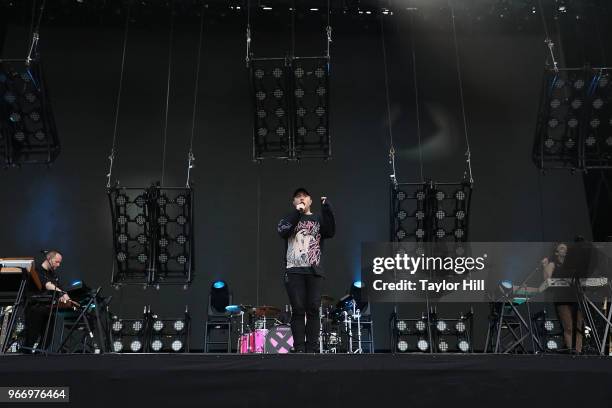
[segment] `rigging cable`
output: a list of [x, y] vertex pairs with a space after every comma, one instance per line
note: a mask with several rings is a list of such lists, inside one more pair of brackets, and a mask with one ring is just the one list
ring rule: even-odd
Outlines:
[[106, 176], [107, 178], [107, 188], [111, 187], [112, 172], [116, 154], [116, 149], [118, 129], [118, 122], [120, 111], [121, 99], [124, 75], [125, 68], [126, 54], [131, 8], [131, 2], [129, 2], [126, 14], [122, 52], [122, 56], [120, 74], [115, 112], [113, 134], [111, 151], [108, 157], [109, 161], [109, 169]]
[[204, 10], [206, 6], [203, 2], [202, 4], [200, 26], [199, 32], [198, 51], [197, 55], [196, 76], [194, 87], [194, 97], [192, 119], [192, 123], [188, 156], [186, 187], [190, 188], [190, 182], [191, 170], [194, 166], [195, 157], [193, 153], [193, 144], [195, 132], [195, 126], [197, 106], [197, 101], [199, 86], [199, 81], [201, 62], [201, 56], [203, 41], [204, 17]]
[[464, 179], [467, 177], [471, 186], [475, 183], [472, 175], [471, 158], [471, 153], [468, 132], [468, 127], [465, 109], [463, 86], [461, 69], [459, 52], [456, 28], [454, 7], [452, 5], [452, 0], [448, 0], [448, 5], [450, 9], [455, 52], [457, 72], [459, 86], [461, 107], [462, 111], [462, 117], [464, 130], [466, 149], [466, 154], [465, 152], [467, 169], [466, 174], [464, 174]]
[[168, 59], [168, 68], [166, 92], [165, 113], [164, 125], [163, 142], [162, 162], [161, 181], [161, 186], [164, 187], [165, 169], [166, 155], [167, 137], [168, 123], [169, 105], [170, 85], [172, 69], [172, 55], [173, 47], [174, 25], [175, 16], [174, 7], [174, 3], [175, 2], [171, 1], [170, 10], [171, 15], [170, 22], [169, 42]]

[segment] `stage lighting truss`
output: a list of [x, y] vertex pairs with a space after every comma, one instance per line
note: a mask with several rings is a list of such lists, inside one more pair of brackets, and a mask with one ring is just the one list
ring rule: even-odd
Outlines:
[[558, 352], [565, 348], [563, 337], [563, 329], [559, 320], [557, 319], [549, 318], [544, 310], [543, 312], [535, 314], [533, 320], [533, 325], [536, 329], [536, 333], [541, 345], [543, 346], [544, 352], [553, 353]]
[[146, 312], [140, 319], [122, 319], [113, 315], [110, 326], [111, 352], [120, 353], [141, 353], [148, 352], [147, 344], [148, 334], [150, 330], [150, 320]]
[[329, 131], [329, 59], [325, 57], [297, 57], [293, 58], [254, 58], [249, 61], [254, 112], [253, 149], [253, 160], [258, 161], [270, 158], [293, 160], [308, 158], [331, 159], [331, 141]]
[[141, 319], [120, 319], [115, 315], [112, 320], [110, 329], [111, 335], [111, 351], [118, 353], [144, 353], [148, 352], [163, 353], [172, 353], [189, 352], [190, 348], [189, 341], [191, 326], [191, 320], [187, 307], [183, 316], [175, 318], [162, 318], [153, 314], [145, 308], [145, 313]]
[[[433, 242], [445, 242], [460, 243], [467, 242], [468, 237], [469, 215], [472, 188], [469, 183], [407, 183], [391, 184], [390, 238], [391, 242], [414, 242], [418, 243]], [[417, 250], [421, 247], [417, 245], [413, 248]], [[456, 250], [460, 250], [461, 246], [457, 246]]]
[[433, 341], [436, 352], [441, 353], [453, 352], [454, 353], [469, 353], [473, 352], [472, 339], [472, 316], [470, 313], [469, 316], [462, 315], [459, 319], [448, 319], [438, 318], [435, 322], [433, 330]]
[[189, 352], [189, 336], [191, 325], [189, 314], [186, 312], [184, 316], [175, 319], [161, 318], [157, 318], [157, 316], [152, 316], [151, 320], [149, 342], [149, 350], [152, 352], [168, 352], [172, 353], [185, 352]]
[[431, 328], [426, 313], [421, 318], [415, 319], [414, 318], [408, 319], [396, 316], [391, 320], [392, 326], [392, 345], [391, 349], [395, 352], [403, 353], [412, 352], [431, 352]]
[[50, 102], [48, 97], [40, 63], [35, 60], [27, 64], [25, 60], [0, 60], [0, 160], [5, 167], [29, 164], [51, 164], [57, 157], [60, 151], [60, 146]]
[[534, 161], [540, 169], [563, 169], [580, 170], [612, 168], [612, 87], [609, 69], [591, 68], [570, 68], [557, 71], [549, 70], [545, 72], [543, 89], [540, 103], [533, 154]]
[[193, 190], [189, 188], [164, 188], [153, 186], [147, 189], [137, 188], [110, 188], [108, 194], [113, 224], [115, 269], [112, 276], [112, 283], [117, 285], [128, 284], [160, 285], [169, 284], [180, 284], [187, 285], [191, 284], [194, 260], [193, 253], [194, 246], [193, 221]]

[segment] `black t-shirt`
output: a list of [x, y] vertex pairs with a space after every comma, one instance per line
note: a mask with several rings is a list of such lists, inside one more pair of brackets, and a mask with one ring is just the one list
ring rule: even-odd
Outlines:
[[333, 237], [335, 233], [335, 222], [333, 212], [330, 204], [327, 202], [321, 206], [321, 214], [304, 214], [296, 210], [293, 211], [278, 222], [277, 230], [280, 235], [285, 241], [284, 268], [287, 273], [314, 274], [324, 276], [322, 256], [325, 239]]
[[28, 294], [41, 294], [48, 290], [46, 288], [46, 283], [49, 282], [56, 284], [57, 280], [57, 276], [55, 272], [51, 270], [47, 270], [42, 267], [42, 264], [38, 264], [36, 268], [41, 285], [41, 289], [39, 290], [34, 283], [33, 279], [29, 279], [27, 288]]

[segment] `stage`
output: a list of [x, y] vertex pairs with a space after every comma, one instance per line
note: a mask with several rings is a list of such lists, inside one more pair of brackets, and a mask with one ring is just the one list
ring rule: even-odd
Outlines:
[[6, 355], [0, 358], [1, 386], [70, 386], [70, 407], [172, 406], [177, 407], [244, 407], [289, 406], [325, 407], [338, 406], [439, 406], [443, 405], [473, 407], [532, 407], [538, 404], [548, 407], [584, 406], [588, 403], [608, 407], [612, 398], [612, 358], [548, 355], [498, 355], [484, 354], [462, 355], [451, 354], [439, 355], [419, 354], [321, 355], [303, 354], [281, 355], [163, 354], [107, 354], [103, 355], [64, 355], [46, 356]]

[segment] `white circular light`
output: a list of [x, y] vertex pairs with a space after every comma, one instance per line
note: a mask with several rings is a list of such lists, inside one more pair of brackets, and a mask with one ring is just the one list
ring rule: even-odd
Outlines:
[[163, 264], [167, 263], [169, 258], [168, 257], [167, 253], [161, 253], [158, 255], [158, 259], [161, 264]]
[[122, 233], [118, 237], [118, 241], [120, 244], [124, 244], [128, 241], [128, 237], [127, 235]]
[[421, 228], [420, 228], [415, 231], [416, 238], [422, 239], [424, 237], [425, 233], [423, 229]]
[[187, 222], [187, 218], [183, 215], [179, 215], [176, 220], [176, 222], [180, 225], [185, 225]]
[[571, 118], [568, 122], [568, 126], [571, 128], [575, 128], [578, 124], [578, 120], [575, 118]]
[[185, 205], [187, 201], [186, 197], [182, 195], [180, 195], [176, 197], [175, 201], [177, 205], [181, 206], [181, 207]]
[[117, 253], [117, 260], [120, 262], [125, 262], [127, 258], [127, 256], [124, 252], [121, 252]]
[[141, 341], [137, 340], [135, 340], [131, 342], [130, 347], [131, 351], [134, 352], [138, 352], [141, 350], [142, 346], [142, 345]]
[[407, 351], [408, 349], [408, 344], [405, 340], [401, 340], [397, 343], [397, 347], [398, 351], [403, 352]]
[[177, 257], [177, 262], [182, 265], [186, 263], [187, 260], [185, 256], [183, 255], [181, 255]]
[[423, 339], [420, 339], [417, 343], [417, 348], [422, 352], [424, 352], [428, 350], [429, 346], [427, 341]]
[[591, 135], [586, 138], [585, 142], [587, 146], [592, 147], [596, 142], [596, 138], [593, 136]]
[[597, 128], [600, 124], [601, 123], [599, 119], [597, 118], [595, 118], [590, 121], [590, 126], [593, 128]]
[[158, 241], [160, 247], [164, 248], [168, 246], [169, 240], [168, 242], [167, 238], [164, 237], [160, 239], [159, 242]]
[[466, 329], [466, 326], [464, 322], [462, 321], [458, 321], [455, 325], [455, 330], [459, 333], [464, 333]]
[[579, 79], [575, 81], [574, 86], [578, 90], [583, 88], [585, 84], [585, 81], [583, 79]]
[[406, 193], [404, 191], [398, 190], [396, 194], [396, 197], [398, 201], [403, 201], [406, 197]]
[[600, 109], [603, 105], [603, 100], [600, 98], [598, 98], [594, 100], [592, 104], [593, 108], [598, 109]]
[[404, 210], [400, 210], [397, 214], [397, 218], [400, 220], [404, 220], [407, 216], [407, 214]]
[[261, 79], [262, 79], [265, 73], [263, 70], [258, 68], [259, 69], [256, 69], [254, 73], [256, 78]]
[[444, 229], [440, 228], [436, 230], [436, 236], [437, 238], [441, 238], [445, 237], [446, 233], [446, 231]]
[[151, 349], [156, 352], [160, 351], [163, 347], [163, 344], [161, 340], [157, 339], [156, 339], [152, 341], [151, 345]]
[[172, 350], [176, 352], [180, 351], [183, 347], [183, 345], [182, 341], [178, 340], [174, 340], [171, 345]]
[[141, 263], [143, 264], [147, 262], [148, 258], [148, 257], [145, 253], [141, 253], [137, 256], [137, 260]]
[[455, 217], [459, 220], [463, 220], [465, 217], [465, 212], [462, 210], [458, 210], [455, 215]]
[[139, 332], [143, 327], [143, 322], [139, 320], [132, 322], [132, 330], [135, 332]]
[[280, 99], [282, 98], [284, 94], [282, 90], [280, 89], [275, 89], [273, 92], [274, 97], [278, 99]]
[[294, 92], [294, 93], [297, 98], [301, 98], [304, 97], [305, 94], [303, 89], [301, 88], [297, 88]]
[[439, 320], [436, 324], [436, 329], [440, 332], [444, 332], [446, 331], [448, 327], [446, 322], [443, 320]]
[[439, 351], [443, 352], [447, 352], [449, 348], [449, 347], [448, 343], [444, 340], [440, 340], [438, 344], [438, 347]]
[[406, 321], [400, 320], [398, 320], [396, 324], [396, 327], [398, 331], [404, 331], [408, 328], [407, 327]]
[[458, 347], [460, 351], [465, 353], [469, 351], [470, 348], [469, 343], [465, 340], [460, 340], [458, 344]]
[[438, 218], [440, 220], [444, 219], [446, 217], [446, 213], [442, 210], [438, 210], [436, 213], [436, 218]]
[[324, 76], [325, 72], [323, 68], [320, 67], [315, 70], [315, 76], [318, 78], [322, 78]]
[[278, 67], [273, 69], [272, 73], [275, 78], [280, 78], [284, 72], [279, 68]]
[[147, 238], [144, 234], [140, 234], [137, 236], [137, 240], [139, 244], [143, 245], [147, 243]]
[[548, 122], [548, 124], [550, 128], [554, 128], [558, 126], [559, 122], [558, 119], [554, 118], [551, 118]]
[[555, 98], [556, 99], [552, 99], [550, 103], [551, 108], [555, 109], [559, 107], [561, 104], [560, 100]]
[[187, 242], [187, 240], [185, 236], [181, 234], [176, 237], [176, 240], [178, 244], [183, 245]]
[[424, 332], [426, 329], [426, 324], [424, 321], [420, 320], [418, 320], [415, 325], [416, 330], [420, 332]]
[[299, 78], [303, 77], [304, 73], [305, 73], [303, 68], [299, 67], [295, 70], [295, 75], [298, 79]]
[[406, 233], [403, 229], [399, 229], [396, 233], [397, 238], [400, 240], [404, 239], [406, 237]]
[[547, 138], [549, 139], [546, 139], [544, 144], [546, 148], [550, 149], [555, 145], [555, 141], [551, 138]]
[[163, 321], [159, 320], [156, 320], [153, 325], [153, 330], [157, 332], [161, 331], [164, 327], [164, 325]]
[[554, 323], [552, 321], [548, 320], [546, 320], [544, 324], [544, 327], [546, 331], [552, 331], [554, 328]]
[[557, 350], [558, 348], [558, 343], [554, 340], [548, 340], [546, 344], [548, 350]]
[[317, 88], [316, 92], [318, 96], [324, 96], [326, 93], [326, 88], [321, 86]]
[[582, 100], [578, 99], [574, 99], [571, 104], [572, 108], [576, 110], [580, 108], [582, 105]]
[[116, 340], [116, 341], [113, 342], [113, 351], [117, 353], [121, 352], [123, 349], [123, 345], [121, 341]]
[[176, 332], [180, 332], [184, 329], [185, 325], [185, 322], [181, 320], [177, 320], [176, 322], [175, 320], [173, 327]]
[[425, 199], [425, 194], [424, 192], [419, 190], [420, 191], [417, 191], [415, 196], [417, 200], [421, 201]]
[[258, 91], [256, 94], [256, 98], [261, 101], [262, 101], [266, 98], [266, 94], [262, 91]]
[[146, 223], [146, 219], [143, 214], [139, 214], [136, 218], [135, 220], [137, 224], [141, 226], [145, 224]]
[[115, 321], [114, 321], [112, 326], [112, 330], [117, 333], [118, 332], [119, 332], [123, 329], [123, 325], [122, 321], [118, 320], [117, 320]]
[[461, 190], [460, 190], [455, 193], [455, 198], [460, 201], [464, 200], [466, 198], [465, 193]]

